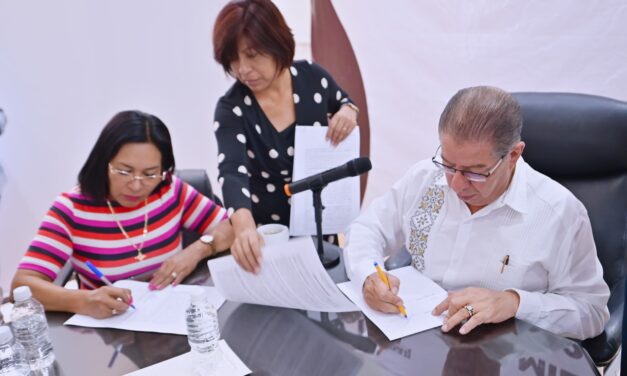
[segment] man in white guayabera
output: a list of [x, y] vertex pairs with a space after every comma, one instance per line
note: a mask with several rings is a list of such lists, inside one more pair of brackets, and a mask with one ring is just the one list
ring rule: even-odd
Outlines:
[[609, 317], [607, 306], [609, 292], [597, 254], [586, 209], [567, 189], [531, 168], [521, 157], [525, 144], [521, 139], [522, 117], [519, 105], [510, 93], [491, 87], [474, 87], [461, 90], [446, 105], [439, 122], [440, 145], [432, 159], [418, 162], [382, 197], [378, 199], [350, 226], [345, 254], [347, 272], [350, 278], [363, 284], [364, 299], [372, 308], [383, 312], [396, 313], [404, 302], [397, 295], [401, 281], [389, 274], [390, 289], [373, 269], [373, 261], [383, 265], [383, 258], [404, 246], [410, 251], [413, 267], [449, 291], [447, 298], [433, 309], [434, 316], [447, 312], [442, 327], [445, 332], [455, 329], [464, 335], [482, 323], [499, 323], [514, 316], [562, 336], [580, 339], [592, 337], [601, 333]]

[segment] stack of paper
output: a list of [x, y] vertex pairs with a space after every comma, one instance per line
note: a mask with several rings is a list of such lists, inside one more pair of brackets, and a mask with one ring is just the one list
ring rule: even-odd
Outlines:
[[214, 375], [227, 376], [237, 376], [250, 374], [251, 370], [246, 366], [232, 350], [224, 340], [219, 340], [219, 346], [215, 351], [218, 353], [206, 355], [210, 358], [205, 362], [199, 360], [199, 354], [195, 354], [190, 352], [184, 354], [139, 370], [128, 374], [125, 376], [158, 376], [162, 375], [167, 376], [173, 375], [186, 376], [193, 376], [198, 375], [209, 376]]
[[222, 296], [231, 301], [299, 309], [326, 312], [339, 312], [354, 311], [358, 309], [342, 294], [322, 265], [320, 261], [311, 237], [292, 238], [286, 243], [278, 244], [264, 247], [260, 271], [257, 275], [245, 271], [237, 264], [232, 256], [227, 256], [209, 260], [208, 264], [213, 281]]
[[98, 319], [85, 315], [75, 314], [63, 324], [99, 328], [113, 328], [129, 330], [186, 335], [187, 331], [185, 320], [185, 311], [189, 305], [192, 294], [204, 289], [210, 301], [217, 310], [223, 304], [225, 300], [214, 287], [179, 285], [175, 287], [169, 286], [161, 290], [149, 291], [147, 282], [141, 282], [128, 280], [114, 282], [114, 287], [129, 288], [132, 292], [134, 309], [130, 308], [123, 314], [117, 315], [104, 319]]
[[[325, 138], [328, 127], [296, 126], [295, 149], [292, 180], [295, 181], [343, 165], [353, 159], [359, 157], [359, 127], [354, 128], [350, 135], [337, 146], [333, 146]], [[358, 216], [360, 205], [360, 182], [359, 177], [350, 177], [330, 183], [322, 192], [321, 198], [324, 208], [322, 215], [322, 229], [324, 234], [343, 233], [351, 222]], [[294, 236], [311, 235], [316, 235], [316, 227], [313, 204], [313, 198], [311, 190], [293, 195], [291, 199], [290, 234]]]
[[404, 317], [400, 314], [388, 314], [376, 311], [369, 307], [363, 297], [362, 286], [351, 282], [342, 283], [337, 285], [347, 297], [353, 301], [374, 324], [387, 336], [390, 341], [407, 336], [442, 325], [442, 317], [432, 316], [431, 311], [446, 298], [447, 294], [445, 290], [411, 266], [401, 268], [387, 272], [396, 276], [401, 282], [399, 292], [399, 296], [403, 299], [408, 316]]

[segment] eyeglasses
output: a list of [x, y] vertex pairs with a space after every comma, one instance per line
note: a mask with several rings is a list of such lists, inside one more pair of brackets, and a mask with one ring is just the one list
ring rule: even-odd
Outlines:
[[140, 176], [134, 175], [128, 171], [115, 168], [109, 162], [109, 171], [113, 174], [118, 176], [122, 179], [126, 180], [126, 183], [130, 183], [136, 180], [143, 184], [145, 182], [151, 183], [160, 180], [162, 181], [165, 180], [166, 175], [165, 171], [159, 174], [155, 174], [147, 175]]
[[441, 161], [437, 160], [438, 156], [441, 160], [441, 154], [437, 153], [441, 150], [441, 144], [436, 151], [436, 155], [431, 159], [435, 166], [442, 170], [447, 174], [452, 175], [459, 171], [467, 180], [475, 182], [485, 182], [488, 177], [492, 175], [502, 162], [507, 154], [507, 153], [503, 155], [493, 167], [485, 174], [474, 172], [457, 169], [451, 166], [446, 165]]

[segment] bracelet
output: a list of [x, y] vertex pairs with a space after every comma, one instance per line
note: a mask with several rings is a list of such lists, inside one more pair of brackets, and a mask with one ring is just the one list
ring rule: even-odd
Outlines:
[[356, 105], [351, 102], [347, 102], [342, 105], [350, 108], [356, 112], [358, 115], [360, 111], [359, 109]]

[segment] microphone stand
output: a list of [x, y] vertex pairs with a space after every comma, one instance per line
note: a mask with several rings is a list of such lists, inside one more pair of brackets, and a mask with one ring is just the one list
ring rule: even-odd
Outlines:
[[339, 264], [340, 260], [339, 252], [335, 248], [327, 247], [326, 251], [323, 243], [322, 226], [322, 211], [324, 207], [322, 204], [321, 195], [323, 188], [326, 186], [321, 179], [312, 184], [311, 190], [313, 194], [313, 207], [314, 205], [317, 239], [317, 249], [320, 260], [325, 269], [329, 269]]

